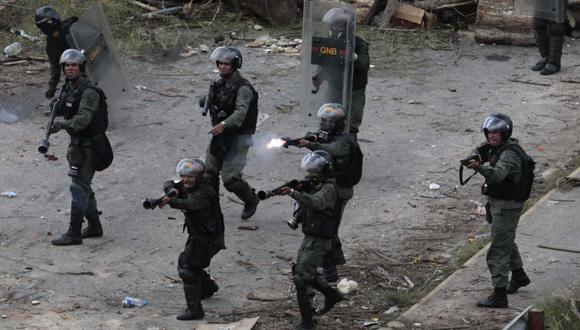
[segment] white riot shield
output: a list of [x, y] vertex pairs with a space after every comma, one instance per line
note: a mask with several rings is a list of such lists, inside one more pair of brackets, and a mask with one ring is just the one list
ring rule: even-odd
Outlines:
[[86, 73], [93, 83], [97, 86], [103, 89], [109, 101], [109, 104], [117, 102], [127, 89], [127, 83], [116, 55], [117, 54], [107, 20], [100, 2], [96, 2], [70, 28], [70, 33], [67, 37], [69, 44], [74, 48], [83, 52], [87, 60]]
[[563, 23], [566, 19], [566, 12], [567, 0], [514, 0], [515, 9], [517, 14], [532, 16], [536, 18], [541, 18], [556, 22], [557, 23]]
[[303, 32], [302, 80], [302, 92], [301, 109], [308, 126], [314, 126], [318, 109], [325, 103], [339, 103], [343, 105], [349, 117], [351, 104], [356, 18], [354, 9], [349, 4], [319, 0], [304, 0]]

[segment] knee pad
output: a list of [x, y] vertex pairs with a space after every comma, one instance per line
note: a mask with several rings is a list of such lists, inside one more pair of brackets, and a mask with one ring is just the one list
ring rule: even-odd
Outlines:
[[564, 36], [565, 32], [565, 25], [562, 23], [549, 23], [548, 27], [548, 31], [551, 37], [552, 36], [559, 37]]
[[224, 186], [228, 191], [233, 192], [239, 191], [243, 189], [245, 186], [244, 182], [241, 178], [237, 177], [233, 177], [233, 178], [227, 181], [228, 182], [224, 181]]

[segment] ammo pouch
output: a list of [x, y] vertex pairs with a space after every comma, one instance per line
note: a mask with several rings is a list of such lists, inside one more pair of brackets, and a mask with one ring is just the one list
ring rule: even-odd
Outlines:
[[91, 147], [93, 155], [93, 166], [96, 171], [101, 171], [109, 167], [112, 162], [114, 157], [112, 147], [105, 133], [94, 136], [92, 140], [92, 147]]
[[224, 138], [223, 136], [213, 136], [210, 142], [210, 146], [209, 150], [210, 154], [217, 158], [223, 158], [225, 155], [226, 147], [225, 143]]
[[485, 206], [486, 215], [485, 216], [485, 220], [490, 224], [492, 223], [491, 206], [489, 202], [487, 202]]

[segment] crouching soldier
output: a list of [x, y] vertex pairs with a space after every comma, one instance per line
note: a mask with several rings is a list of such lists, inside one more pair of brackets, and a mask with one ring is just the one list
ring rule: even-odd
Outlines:
[[343, 300], [343, 296], [335, 289], [330, 286], [323, 276], [317, 273], [317, 268], [321, 266], [325, 256], [332, 248], [332, 240], [336, 233], [338, 214], [340, 207], [336, 184], [332, 176], [332, 158], [327, 152], [320, 150], [309, 153], [304, 158], [300, 167], [307, 172], [306, 180], [299, 186], [294, 189], [287, 187], [282, 188], [281, 194], [289, 195], [298, 202], [298, 207], [294, 214], [297, 221], [302, 224], [302, 230], [305, 235], [298, 252], [296, 263], [293, 269], [293, 280], [296, 287], [297, 299], [302, 320], [297, 329], [314, 329], [313, 316], [311, 301], [307, 293], [307, 287], [310, 286], [324, 295], [325, 299], [323, 307], [317, 310], [316, 314], [324, 314], [331, 310], [335, 304]]
[[196, 320], [204, 318], [204, 311], [200, 300], [211, 297], [218, 290], [218, 286], [204, 269], [210, 265], [211, 260], [220, 250], [225, 249], [223, 216], [221, 210], [217, 193], [211, 186], [202, 179], [205, 172], [205, 165], [203, 161], [196, 159], [182, 159], [176, 167], [176, 173], [180, 178], [179, 182], [168, 181], [163, 185], [166, 195], [158, 206], [161, 208], [166, 205], [182, 211], [185, 215], [184, 231], [186, 227], [189, 235], [183, 252], [178, 257], [178, 271], [184, 285], [184, 290], [187, 307], [181, 314], [177, 315], [177, 320]]

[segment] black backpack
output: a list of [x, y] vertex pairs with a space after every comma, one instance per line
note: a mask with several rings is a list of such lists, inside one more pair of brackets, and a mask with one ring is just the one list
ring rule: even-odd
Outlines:
[[100, 107], [98, 115], [99, 117], [94, 129], [96, 134], [93, 137], [92, 143], [93, 159], [93, 166], [96, 171], [102, 171], [108, 168], [111, 164], [114, 158], [114, 155], [111, 144], [106, 135], [106, 130], [108, 127], [108, 109], [107, 98], [102, 89], [95, 86], [89, 86], [88, 88], [92, 89], [98, 92], [100, 96]]
[[354, 186], [360, 182], [362, 176], [363, 162], [363, 154], [357, 141], [356, 141], [349, 135], [347, 135], [348, 141], [351, 147], [351, 152], [348, 161], [336, 160], [335, 165], [336, 181], [337, 185], [343, 188], [350, 188]]
[[522, 175], [520, 181], [522, 183], [524, 190], [522, 193], [520, 201], [522, 202], [527, 200], [531, 196], [532, 188], [535, 176], [534, 174], [535, 166], [535, 162], [523, 149], [519, 144], [510, 144], [505, 147], [505, 149], [511, 149], [517, 153], [522, 163]]

